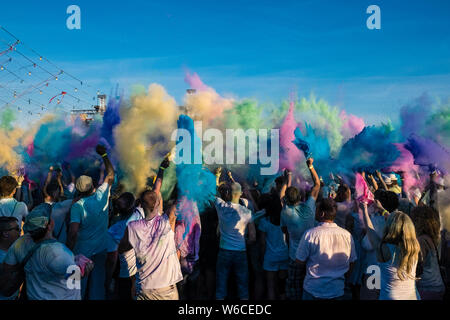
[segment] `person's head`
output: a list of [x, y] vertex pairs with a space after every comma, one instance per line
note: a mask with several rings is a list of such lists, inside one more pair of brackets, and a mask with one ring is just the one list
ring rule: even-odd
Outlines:
[[438, 190], [444, 190], [446, 186], [445, 185], [445, 179], [442, 177], [437, 177], [433, 180], [435, 180], [435, 183]]
[[397, 273], [399, 278], [402, 280], [406, 280], [413, 271], [417, 261], [420, 247], [416, 237], [416, 233], [414, 225], [410, 217], [404, 213], [399, 211], [395, 211], [390, 214], [385, 226], [381, 243], [387, 243], [396, 245], [399, 250], [398, 260], [398, 269]]
[[51, 216], [52, 207], [48, 204], [44, 203], [34, 208], [27, 216], [23, 227], [24, 233], [28, 233], [32, 238], [35, 242], [40, 240], [51, 235], [53, 231], [54, 226], [54, 222]]
[[242, 195], [242, 189], [240, 184], [236, 182], [235, 182], [231, 184], [231, 188], [232, 202], [237, 203], [238, 203], [240, 198]]
[[379, 189], [375, 192], [374, 196], [376, 200], [379, 200], [384, 209], [385, 209], [389, 212], [392, 212], [398, 209], [399, 205], [399, 200], [397, 195], [393, 192]]
[[0, 198], [12, 198], [14, 195], [16, 191], [18, 184], [15, 178], [11, 176], [4, 176], [0, 178]]
[[277, 192], [279, 192], [281, 189], [285, 181], [285, 180], [284, 176], [280, 176], [275, 179], [275, 187]]
[[338, 202], [343, 202], [351, 200], [351, 189], [345, 184], [343, 184], [339, 186], [336, 193], [335, 201]]
[[158, 195], [155, 191], [151, 190], [146, 190], [141, 194], [140, 198], [140, 202], [142, 207], [143, 208], [146, 215], [147, 216], [152, 214], [155, 213], [155, 209], [159, 209], [159, 203], [160, 199]]
[[229, 184], [221, 184], [218, 189], [221, 199], [225, 201], [225, 202], [229, 202], [232, 201], [232, 192], [231, 185]]
[[13, 217], [0, 217], [0, 243], [5, 246], [9, 248], [13, 242], [19, 238], [20, 234], [20, 228], [17, 219]]
[[438, 212], [432, 208], [428, 206], [419, 206], [414, 208], [411, 212], [411, 217], [415, 227], [417, 236], [426, 235], [430, 237], [433, 241], [436, 246], [438, 245], [440, 238], [440, 220]]
[[280, 225], [280, 216], [282, 208], [282, 206], [279, 197], [272, 193], [266, 193], [261, 196], [260, 203], [260, 207], [265, 210], [266, 214], [266, 215], [270, 220], [272, 224], [276, 225]]
[[76, 181], [76, 182], [75, 186], [81, 197], [85, 197], [90, 195], [94, 193], [95, 190], [92, 178], [90, 176], [82, 175]]
[[285, 200], [287, 205], [295, 205], [299, 204], [302, 200], [302, 195], [299, 189], [293, 186], [286, 188], [285, 196]]
[[320, 222], [333, 222], [336, 216], [337, 208], [337, 206], [334, 200], [330, 198], [325, 198], [323, 199], [317, 203], [316, 210], [316, 220]]
[[129, 192], [125, 192], [118, 197], [115, 202], [116, 207], [118, 212], [121, 216], [127, 216], [133, 213], [133, 211], [135, 207], [135, 198], [133, 194]]
[[390, 174], [389, 178], [391, 183], [391, 187], [392, 186], [398, 185], [398, 180], [396, 175], [392, 173], [393, 174]]
[[56, 202], [60, 201], [61, 195], [61, 191], [59, 185], [56, 183], [52, 183], [47, 186], [46, 191], [50, 199], [46, 199], [46, 200], [50, 200], [52, 202]]

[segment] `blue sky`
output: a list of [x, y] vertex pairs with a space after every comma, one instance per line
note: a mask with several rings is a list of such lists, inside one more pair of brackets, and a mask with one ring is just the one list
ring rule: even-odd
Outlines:
[[[299, 96], [307, 96], [311, 93], [373, 122], [396, 116], [400, 106], [424, 92], [446, 100], [450, 92], [450, 1], [349, 0], [273, 1], [233, 0], [203, 1], [155, 1], [147, 0], [107, 1], [101, 0], [31, 1], [2, 1], [0, 15], [0, 24], [10, 30], [28, 45], [77, 77], [86, 81], [94, 88], [108, 93], [117, 82], [125, 89], [136, 83], [147, 85], [153, 82], [161, 83], [180, 102], [187, 85], [183, 82], [185, 68], [197, 72], [205, 83], [215, 88], [221, 94], [255, 98], [263, 102], [270, 101], [276, 102], [288, 97], [291, 89], [296, 88]], [[81, 30], [67, 30], [66, 25], [66, 9], [71, 3], [81, 7]], [[381, 30], [368, 30], [366, 26], [366, 7], [376, 3], [381, 9]]]

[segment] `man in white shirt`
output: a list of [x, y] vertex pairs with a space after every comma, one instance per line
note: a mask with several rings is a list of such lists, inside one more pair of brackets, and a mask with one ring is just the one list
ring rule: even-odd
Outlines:
[[177, 255], [175, 243], [175, 207], [173, 206], [168, 214], [159, 215], [160, 198], [156, 191], [148, 190], [141, 195], [141, 204], [146, 216], [145, 219], [138, 220], [130, 222], [127, 227], [118, 249], [119, 254], [130, 251], [134, 254], [137, 268], [136, 281], [136, 286], [137, 300], [179, 300], [176, 284], [183, 280], [180, 264]]
[[239, 204], [239, 200], [242, 194], [241, 187], [237, 182], [230, 185], [221, 185], [219, 189], [222, 198], [216, 198], [215, 205], [219, 221], [220, 238], [219, 251], [217, 259], [216, 278], [216, 300], [225, 300], [227, 293], [228, 279], [231, 271], [235, 272], [237, 282], [238, 294], [239, 299], [244, 300], [249, 300], [248, 283], [248, 265], [246, 249], [245, 233], [248, 227], [249, 242], [256, 242], [256, 230], [252, 218], [251, 210]]
[[306, 231], [298, 247], [296, 255], [296, 262], [301, 265], [306, 267], [306, 276], [303, 285], [303, 300], [334, 299], [342, 299], [344, 294], [345, 278], [345, 274], [351, 270], [352, 265], [356, 258], [355, 246], [351, 234], [346, 230], [338, 226], [334, 222], [337, 208], [333, 199], [324, 199], [318, 205], [316, 211], [316, 219], [321, 223], [316, 227]]
[[[75, 286], [69, 286], [68, 283], [77, 266], [73, 253], [63, 244], [55, 240], [52, 235], [53, 234], [54, 222], [51, 218], [51, 208], [48, 206], [38, 206], [27, 217], [24, 226], [25, 235], [16, 240], [9, 249], [5, 258], [3, 267], [6, 273], [18, 268], [31, 250], [34, 251], [25, 265], [24, 269], [26, 276], [26, 290], [28, 299], [33, 300], [81, 300], [80, 290]], [[35, 248], [36, 244], [40, 246]]]

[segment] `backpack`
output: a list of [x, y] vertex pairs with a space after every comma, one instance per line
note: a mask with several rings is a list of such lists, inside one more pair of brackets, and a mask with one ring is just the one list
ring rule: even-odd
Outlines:
[[0, 278], [0, 293], [4, 296], [9, 297], [19, 290], [22, 285], [25, 281], [25, 273], [24, 268], [35, 252], [44, 244], [58, 242], [54, 239], [48, 239], [35, 244], [33, 247], [27, 254], [23, 260], [18, 266], [18, 267], [7, 275], [4, 271]]

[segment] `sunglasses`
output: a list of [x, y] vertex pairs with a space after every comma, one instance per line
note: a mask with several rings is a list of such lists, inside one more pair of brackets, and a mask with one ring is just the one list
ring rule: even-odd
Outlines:
[[16, 227], [15, 227], [8, 229], [2, 230], [2, 232], [8, 232], [14, 230], [18, 232], [20, 232], [20, 230], [21, 230], [19, 226]]

